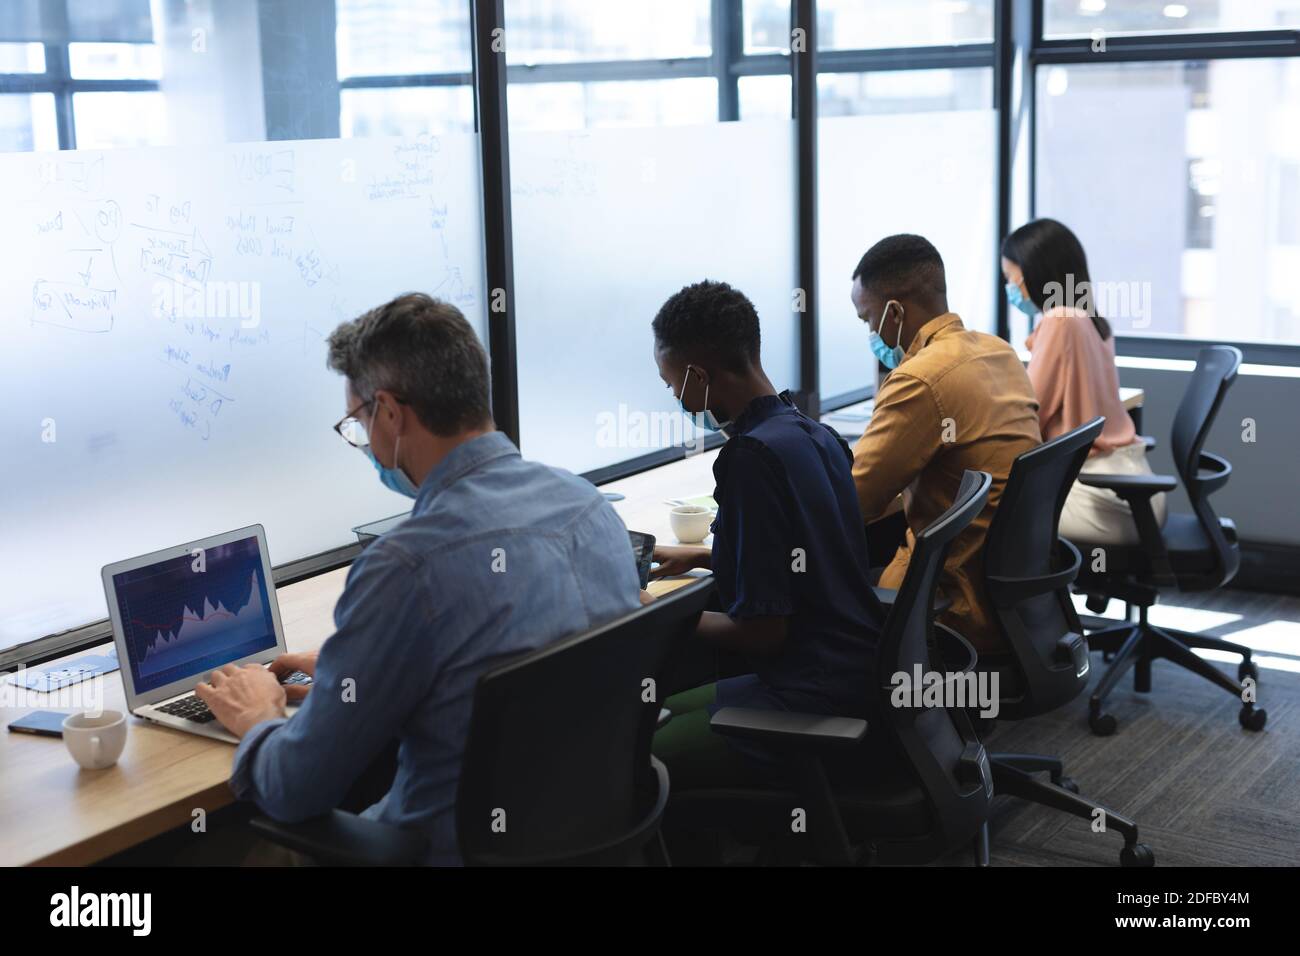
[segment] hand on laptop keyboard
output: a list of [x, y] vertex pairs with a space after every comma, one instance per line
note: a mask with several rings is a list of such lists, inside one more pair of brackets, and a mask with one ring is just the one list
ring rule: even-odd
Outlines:
[[207, 704], [191, 693], [168, 703], [157, 708], [160, 712], [202, 724], [215, 720], [215, 716], [209, 709]]

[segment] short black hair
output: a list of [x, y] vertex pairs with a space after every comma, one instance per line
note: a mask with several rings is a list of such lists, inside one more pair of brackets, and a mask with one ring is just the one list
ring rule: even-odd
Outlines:
[[484, 348], [464, 315], [453, 305], [421, 293], [408, 293], [338, 326], [329, 337], [328, 367], [345, 375], [358, 398], [370, 402], [379, 388], [389, 391], [412, 408], [420, 422], [436, 435], [448, 437], [491, 424], [488, 364]]
[[933, 296], [946, 296], [946, 279], [943, 261], [937, 249], [924, 237], [908, 234], [899, 234], [884, 239], [876, 243], [862, 256], [851, 278], [860, 281], [865, 290], [879, 289], [893, 298], [925, 298]]
[[669, 298], [661, 308], [652, 323], [656, 346], [677, 356], [686, 356], [692, 353], [706, 353], [726, 369], [742, 373], [759, 361], [761, 336], [759, 319], [754, 306], [746, 296], [726, 283], [706, 280], [685, 287]]

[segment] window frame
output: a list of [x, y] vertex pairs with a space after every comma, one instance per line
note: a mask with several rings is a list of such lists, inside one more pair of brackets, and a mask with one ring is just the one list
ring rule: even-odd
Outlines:
[[[1045, 0], [1011, 0], [1025, 27], [1021, 43], [1026, 66], [1022, 80], [1027, 106], [1028, 136], [1028, 189], [1027, 202], [1030, 218], [1037, 216], [1037, 150], [1038, 118], [1036, 104], [1037, 68], [1064, 65], [1119, 63], [1200, 62], [1239, 59], [1280, 59], [1300, 57], [1300, 28], [1248, 31], [1105, 34], [1104, 50], [1094, 50], [1093, 36], [1050, 38], [1045, 37]], [[1187, 335], [1137, 335], [1122, 333], [1115, 337], [1119, 355], [1140, 358], [1194, 360], [1199, 351], [1211, 342]], [[1300, 367], [1300, 343], [1292, 344], [1215, 339], [1213, 344], [1229, 344], [1241, 349], [1247, 362], [1288, 367]], [[1008, 193], [999, 203], [1007, 209], [1012, 197]]]
[[[74, 40], [69, 38], [59, 42], [43, 42], [45, 69], [43, 73], [0, 73], [0, 94], [52, 93], [54, 97], [59, 151], [77, 149], [75, 119], [74, 94], [90, 92], [156, 92], [161, 90], [161, 81], [149, 79], [79, 79], [71, 76], [69, 46]], [[67, 4], [65, 0], [54, 9], [62, 15], [64, 25], [68, 20]]]
[[[511, 223], [507, 83], [666, 79], [713, 76], [717, 81], [719, 122], [739, 121], [739, 78], [784, 74], [792, 77], [791, 118], [795, 121], [796, 177], [790, 194], [796, 206], [797, 278], [807, 297], [800, 323], [798, 401], [811, 416], [870, 397], [872, 385], [833, 397], [820, 394], [818, 358], [817, 221], [817, 78], [819, 74], [938, 69], [991, 68], [997, 130], [995, 252], [1011, 225], [1013, 201], [1021, 197], [1032, 218], [1035, 208], [1037, 114], [1034, 103], [1038, 67], [1061, 64], [1300, 57], [1300, 29], [1216, 33], [1116, 35], [1108, 38], [1105, 53], [1093, 53], [1091, 37], [1045, 39], [1043, 30], [1044, 0], [997, 0], [994, 4], [994, 33], [990, 42], [874, 49], [817, 50], [816, 0], [791, 0], [791, 27], [806, 30], [807, 50], [796, 55], [785, 53], [745, 54], [743, 48], [743, 0], [710, 0], [712, 54], [700, 57], [506, 65], [504, 54], [492, 49], [496, 30], [505, 27], [504, 0], [466, 0], [471, 15], [471, 70], [353, 77], [338, 80], [339, 90], [470, 85], [474, 101], [474, 123], [481, 142], [486, 287], [501, 294], [489, 310], [487, 334], [491, 366], [494, 413], [501, 431], [519, 443], [518, 389]], [[0, 93], [53, 93], [61, 150], [76, 149], [73, 95], [82, 92], [142, 92], [162, 90], [160, 80], [74, 79], [69, 72], [68, 42], [45, 43], [45, 73], [0, 74]], [[0, 665], [33, 664], [102, 643], [108, 635], [106, 622], [94, 622], [0, 652]], [[1205, 342], [1180, 336], [1122, 336], [1118, 343], [1121, 355], [1192, 359]], [[277, 586], [347, 565], [361, 548], [352, 543], [275, 568]], [[685, 457], [685, 448], [669, 448], [584, 474], [599, 485]], [[1237, 343], [1251, 362], [1300, 367], [1300, 345]], [[997, 260], [989, 263], [989, 294], [994, 299], [998, 335], [1009, 338], [1007, 307]], [[1019, 185], [1013, 167], [1017, 143], [1026, 143], [1027, 174]], [[720, 446], [722, 436], [708, 436], [705, 449]]]

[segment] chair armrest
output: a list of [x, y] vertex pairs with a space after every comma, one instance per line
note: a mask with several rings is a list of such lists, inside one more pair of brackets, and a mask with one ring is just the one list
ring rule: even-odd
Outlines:
[[1149, 498], [1158, 493], [1172, 491], [1177, 488], [1177, 481], [1173, 476], [1155, 475], [1129, 475], [1081, 473], [1077, 479], [1079, 483], [1091, 487], [1109, 489], [1126, 500], [1137, 498]]
[[277, 844], [310, 856], [326, 865], [373, 866], [410, 866], [419, 863], [429, 844], [424, 834], [383, 823], [335, 809], [324, 815], [296, 823], [283, 823], [264, 816], [254, 816], [249, 823], [255, 832]]
[[1079, 474], [1078, 481], [1087, 486], [1112, 490], [1129, 505], [1136, 526], [1141, 547], [1149, 560], [1154, 584], [1161, 587], [1175, 585], [1177, 580], [1172, 568], [1160, 526], [1155, 517], [1152, 500], [1156, 493], [1173, 491], [1178, 485], [1175, 477], [1159, 475], [1131, 475]]
[[1196, 476], [1188, 481], [1190, 495], [1204, 494], [1208, 495], [1220, 489], [1230, 478], [1232, 471], [1232, 464], [1220, 456], [1205, 452], [1201, 452], [1198, 459]]
[[[892, 607], [897, 598], [897, 589], [874, 587], [873, 590], [880, 603], [886, 607]], [[942, 593], [936, 592], [934, 604], [934, 610], [939, 613], [946, 611], [952, 606], [952, 600]]]
[[996, 606], [1002, 608], [1011, 608], [1033, 597], [1067, 588], [1076, 580], [1082, 561], [1079, 551], [1071, 542], [1058, 536], [1058, 554], [1064, 556], [1063, 560], [1053, 562], [1062, 566], [1049, 574], [1031, 577], [1009, 577], [990, 574], [986, 575], [986, 592]]
[[714, 714], [710, 722], [711, 730], [724, 736], [755, 740], [789, 749], [810, 750], [840, 750], [849, 749], [859, 744], [867, 734], [868, 726], [866, 720], [754, 708], [724, 707]]

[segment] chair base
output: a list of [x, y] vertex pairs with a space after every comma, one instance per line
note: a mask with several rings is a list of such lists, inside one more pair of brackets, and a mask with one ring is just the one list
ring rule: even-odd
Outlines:
[[[1091, 650], [1101, 650], [1110, 665], [1091, 696], [1089, 703], [1089, 726], [1097, 736], [1110, 736], [1117, 728], [1117, 720], [1103, 709], [1104, 700], [1130, 668], [1134, 670], [1134, 688], [1139, 694], [1151, 691], [1151, 662], [1161, 658], [1168, 660], [1207, 679], [1243, 701], [1238, 717], [1243, 728], [1253, 731], [1263, 730], [1268, 713], [1255, 705], [1253, 692], [1248, 700], [1246, 681], [1250, 680], [1252, 692], [1258, 685], [1258, 668], [1251, 659], [1251, 648], [1220, 639], [1159, 628], [1147, 621], [1146, 607], [1141, 607], [1138, 619], [1088, 634], [1087, 639]], [[1242, 656], [1236, 681], [1213, 664], [1194, 653], [1194, 649], [1209, 649]]]
[[[1154, 866], [1154, 854], [1148, 846], [1139, 842], [1137, 824], [1128, 818], [1080, 795], [1077, 784], [1064, 775], [1062, 762], [1058, 757], [1030, 754], [990, 753], [989, 760], [992, 770], [995, 793], [1019, 798], [1088, 820], [1095, 828], [1099, 822], [1106, 830], [1114, 829], [1122, 835], [1124, 842], [1120, 857], [1123, 866]], [[1049, 781], [1044, 781], [1032, 775], [1041, 772], [1049, 773]]]

